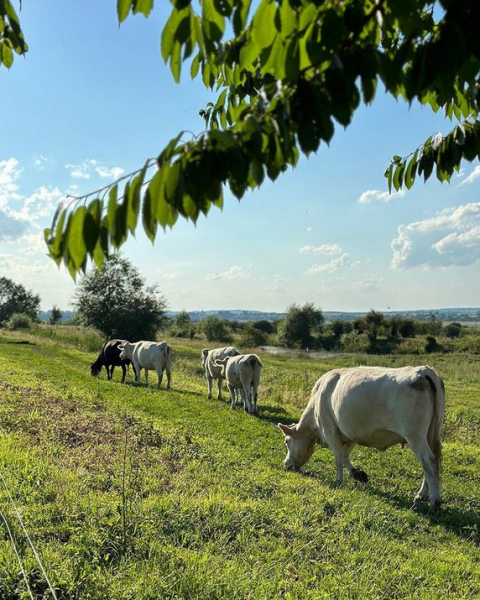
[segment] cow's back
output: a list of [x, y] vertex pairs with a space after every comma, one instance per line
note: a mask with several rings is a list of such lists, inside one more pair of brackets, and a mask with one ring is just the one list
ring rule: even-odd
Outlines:
[[222, 360], [228, 357], [234, 357], [240, 355], [237, 349], [233, 347], [223, 347], [215, 349], [209, 351], [207, 359], [207, 367], [209, 372], [211, 376], [217, 379], [221, 377], [222, 367], [217, 365], [216, 361]]
[[334, 370], [328, 374], [330, 378], [330, 390], [321, 385], [316, 390], [319, 406], [318, 414], [323, 427], [331, 425], [336, 427], [344, 440], [363, 445], [384, 449], [403, 440], [417, 430], [427, 431], [433, 417], [434, 407], [431, 388], [427, 378], [425, 367], [406, 367], [398, 369], [377, 367], [358, 367], [354, 368]]
[[142, 368], [153, 369], [158, 366], [163, 367], [166, 361], [167, 353], [167, 342], [162, 342], [160, 343], [148, 341], [142, 341], [135, 344], [134, 356], [136, 360]]

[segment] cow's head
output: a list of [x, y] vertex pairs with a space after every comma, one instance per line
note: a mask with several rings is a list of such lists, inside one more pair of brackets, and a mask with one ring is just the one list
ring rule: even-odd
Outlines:
[[202, 366], [205, 367], [209, 351], [209, 349], [202, 349]]
[[102, 363], [97, 360], [96, 362], [92, 362], [91, 365], [91, 376], [93, 376], [94, 377], [99, 375], [101, 371], [102, 367]]
[[118, 346], [118, 348], [120, 351], [120, 359], [123, 360], [127, 360], [132, 358], [132, 344], [126, 341]]
[[312, 455], [315, 449], [316, 437], [308, 431], [304, 431], [299, 430], [297, 425], [289, 425], [278, 424], [278, 428], [282, 431], [285, 437], [285, 443], [287, 447], [287, 456], [284, 462], [285, 469], [288, 470], [298, 471], [308, 460]]

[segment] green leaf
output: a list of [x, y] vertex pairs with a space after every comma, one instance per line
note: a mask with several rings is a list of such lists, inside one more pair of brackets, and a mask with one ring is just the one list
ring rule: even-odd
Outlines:
[[273, 0], [262, 0], [253, 17], [251, 33], [252, 37], [256, 44], [260, 49], [267, 48], [271, 46], [277, 33], [275, 26], [275, 18], [277, 9]]
[[127, 227], [134, 236], [136, 229], [140, 207], [140, 202], [141, 190], [147, 169], [148, 162], [147, 162], [140, 173], [133, 179], [129, 188], [127, 198]]
[[115, 233], [116, 213], [117, 209], [117, 205], [118, 183], [110, 189], [109, 193], [109, 197], [107, 211], [107, 220], [109, 233], [113, 237]]
[[69, 255], [75, 268], [79, 270], [86, 257], [87, 250], [84, 235], [84, 223], [87, 210], [85, 206], [81, 206], [72, 213], [69, 227], [67, 245]]
[[253, 67], [255, 62], [258, 58], [260, 54], [260, 48], [252, 37], [245, 44], [243, 44], [240, 50], [240, 69], [243, 70], [249, 69]]
[[134, 6], [133, 10], [134, 14], [142, 13], [145, 17], [148, 17], [153, 8], [153, 0], [134, 0]]
[[407, 167], [405, 173], [405, 184], [408, 190], [412, 187], [415, 179], [417, 167], [417, 161], [418, 149], [414, 154]]
[[296, 13], [292, 8], [289, 0], [285, 0], [281, 3], [280, 8], [281, 34], [284, 39], [289, 36], [295, 31], [296, 25]]
[[4, 64], [6, 68], [10, 69], [13, 63], [14, 59], [12, 50], [6, 45], [4, 43], [0, 43], [0, 64]]
[[133, 0], [117, 0], [117, 14], [119, 23], [122, 23], [127, 17], [129, 13], [132, 6]]

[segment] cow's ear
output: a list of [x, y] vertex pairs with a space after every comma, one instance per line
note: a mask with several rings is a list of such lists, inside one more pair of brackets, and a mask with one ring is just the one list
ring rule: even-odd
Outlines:
[[297, 432], [296, 425], [294, 424], [290, 425], [286, 425], [279, 423], [278, 428], [283, 432], [285, 436], [289, 436], [293, 437], [296, 433]]
[[209, 350], [210, 349], [202, 349], [202, 354], [204, 357], [208, 354]]

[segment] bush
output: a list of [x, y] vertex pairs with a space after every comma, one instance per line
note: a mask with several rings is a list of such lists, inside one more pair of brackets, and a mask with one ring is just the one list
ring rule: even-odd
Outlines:
[[207, 341], [227, 342], [231, 342], [231, 336], [224, 321], [215, 316], [212, 315], [207, 317], [202, 321], [200, 326], [203, 333]]
[[396, 353], [402, 355], [415, 355], [424, 354], [425, 350], [426, 343], [424, 338], [408, 338], [403, 341], [398, 345], [396, 349]]
[[10, 319], [7, 323], [7, 328], [11, 330], [21, 330], [30, 329], [33, 324], [32, 318], [28, 314], [22, 313], [14, 313]]
[[240, 343], [242, 347], [251, 348], [259, 347], [268, 343], [268, 336], [266, 332], [256, 328], [257, 327], [247, 324], [244, 328], [240, 339]]
[[366, 353], [370, 348], [370, 341], [367, 335], [362, 333], [358, 333], [355, 331], [347, 334], [343, 334], [341, 338], [342, 347], [344, 351], [349, 352], [362, 353]]

